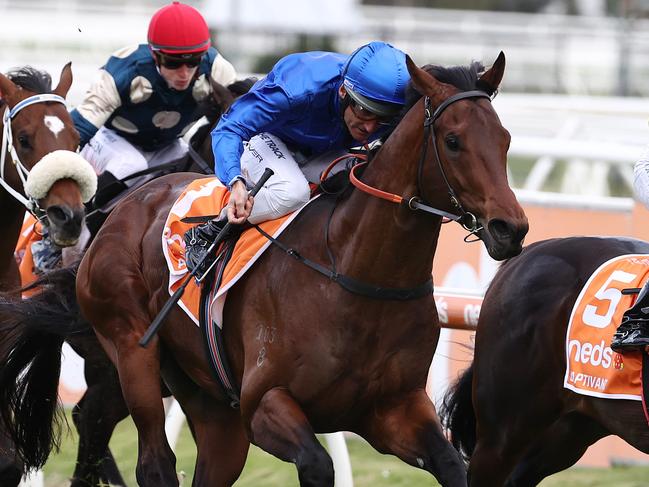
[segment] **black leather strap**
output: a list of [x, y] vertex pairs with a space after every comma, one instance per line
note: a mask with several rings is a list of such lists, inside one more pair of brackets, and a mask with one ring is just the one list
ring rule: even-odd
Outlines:
[[290, 248], [266, 232], [257, 225], [253, 225], [255, 229], [272, 243], [299, 262], [322, 274], [348, 291], [357, 294], [375, 299], [390, 300], [397, 300], [401, 301], [417, 299], [432, 294], [433, 290], [433, 285], [432, 278], [421, 285], [413, 288], [386, 288], [362, 282], [336, 272], [324, 266], [302, 256], [299, 252], [294, 249]]

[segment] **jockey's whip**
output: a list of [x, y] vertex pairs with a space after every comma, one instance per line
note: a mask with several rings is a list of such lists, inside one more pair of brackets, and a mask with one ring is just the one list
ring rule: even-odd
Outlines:
[[[205, 254], [186, 277], [181, 285], [168, 300], [152, 322], [145, 333], [139, 341], [139, 345], [143, 347], [147, 347], [152, 338], [156, 334], [174, 305], [179, 301], [191, 279], [195, 277], [204, 261], [213, 253], [231, 228], [232, 225], [229, 221], [222, 229], [219, 234], [208, 248]], [[274, 173], [271, 169], [266, 168], [263, 174], [254, 187], [250, 190], [249, 195], [254, 197], [267, 181]]]

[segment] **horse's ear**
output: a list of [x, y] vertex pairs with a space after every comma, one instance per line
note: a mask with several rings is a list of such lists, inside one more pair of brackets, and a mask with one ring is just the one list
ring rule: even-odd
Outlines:
[[485, 72], [480, 77], [477, 83], [478, 86], [483, 89], [491, 95], [497, 91], [503, 77], [505, 68], [505, 54], [501, 51], [493, 65]]
[[65, 98], [71, 86], [73, 78], [72, 73], [71, 66], [71, 62], [68, 62], [62, 70], [59, 82], [57, 86], [53, 91], [53, 93]]
[[4, 99], [5, 101], [9, 102], [9, 98], [19, 90], [19, 87], [17, 86], [7, 77], [4, 74], [0, 73], [0, 99]]
[[219, 105], [222, 113], [226, 111], [234, 101], [234, 95], [225, 87], [219, 83], [214, 80], [210, 76], [210, 83], [212, 90], [212, 97], [215, 103]]
[[406, 62], [407, 68], [411, 78], [411, 82], [413, 86], [419, 93], [423, 94], [425, 91], [426, 81], [430, 82], [429, 79], [434, 78], [424, 71], [417, 66], [412, 60], [409, 55], [406, 55]]
[[406, 64], [411, 78], [411, 82], [414, 87], [420, 94], [430, 96], [434, 104], [440, 103], [450, 95], [448, 91], [449, 85], [446, 84], [439, 81], [433, 76], [416, 65], [408, 55], [406, 55]]

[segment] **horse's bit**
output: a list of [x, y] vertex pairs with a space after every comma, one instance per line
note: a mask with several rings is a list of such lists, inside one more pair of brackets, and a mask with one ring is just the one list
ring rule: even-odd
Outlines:
[[464, 209], [449, 182], [442, 166], [434, 130], [434, 123], [448, 106], [457, 101], [469, 98], [486, 98], [491, 100], [491, 96], [484, 91], [474, 90], [455, 94], [445, 100], [433, 112], [430, 99], [427, 95], [424, 99], [424, 138], [422, 151], [418, 166], [417, 179], [417, 187], [419, 194], [422, 194], [421, 183], [423, 168], [427, 153], [429, 139], [432, 139], [433, 146], [438, 166], [448, 190], [448, 195], [453, 206], [459, 210], [460, 215], [453, 214], [433, 207], [423, 201], [419, 196], [404, 197], [376, 189], [360, 181], [355, 173], [359, 166], [363, 166], [368, 163], [358, 164], [352, 168], [350, 175], [351, 182], [359, 189], [376, 197], [400, 204], [405, 202], [410, 210], [420, 210], [441, 216], [452, 221], [457, 221], [470, 233], [464, 238], [467, 242], [470, 235], [474, 235], [483, 228], [478, 224], [476, 216]]
[[3, 129], [0, 153], [0, 185], [38, 219], [40, 219], [44, 213], [42, 209], [38, 206], [38, 202], [32, 198], [27, 198], [22, 194], [10, 186], [5, 179], [5, 163], [7, 152], [8, 152], [24, 188], [26, 183], [29, 171], [20, 160], [13, 144], [11, 121], [17, 114], [21, 110], [29, 106], [37, 103], [52, 102], [57, 102], [66, 105], [65, 99], [59, 95], [53, 94], [39, 94], [27, 98], [15, 105], [12, 109], [6, 107], [3, 117]]

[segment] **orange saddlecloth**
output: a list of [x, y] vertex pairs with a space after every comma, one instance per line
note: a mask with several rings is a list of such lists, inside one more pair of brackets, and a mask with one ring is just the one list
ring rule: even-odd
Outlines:
[[[171, 296], [182, 283], [187, 273], [187, 269], [184, 257], [185, 252], [184, 235], [195, 223], [183, 223], [181, 219], [191, 216], [218, 215], [227, 203], [230, 195], [226, 187], [215, 177], [196, 179], [187, 186], [171, 209], [162, 233], [162, 245], [170, 276], [168, 289]], [[224, 271], [221, 285], [214, 298], [219, 309], [215, 314], [215, 320], [220, 317], [226, 291], [238, 280], [271, 243], [255, 229], [249, 229], [240, 236], [235, 246], [233, 254]], [[199, 315], [200, 289], [193, 279], [187, 286], [179, 304], [193, 321], [199, 325]], [[263, 222], [259, 226], [270, 235], [277, 237], [298, 214], [300, 209], [279, 219]]]
[[572, 310], [566, 338], [566, 349], [567, 367], [563, 386], [581, 394], [605, 398], [642, 400], [641, 372], [642, 362], [641, 352], [620, 354], [613, 352], [609, 345], [625, 311], [633, 304], [637, 295], [623, 295], [620, 291], [626, 288], [641, 287], [649, 276], [649, 255], [623, 255], [612, 259], [601, 265], [592, 275], [582, 290]]

